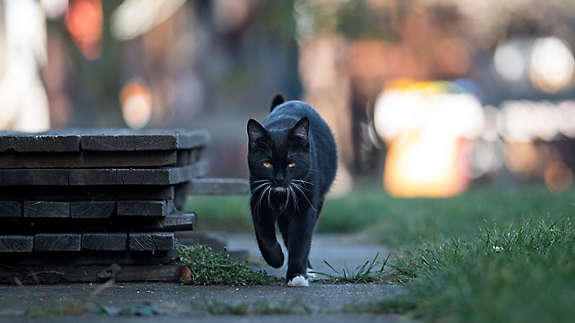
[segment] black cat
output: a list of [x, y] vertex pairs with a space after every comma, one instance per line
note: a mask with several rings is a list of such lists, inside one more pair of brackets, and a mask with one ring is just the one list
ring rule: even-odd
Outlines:
[[337, 150], [334, 138], [327, 124], [311, 106], [301, 101], [285, 101], [282, 95], [276, 95], [272, 101], [271, 112], [261, 125], [257, 121], [250, 119], [247, 126], [249, 141], [248, 161], [250, 174], [251, 197], [250, 203], [257, 242], [262, 255], [268, 264], [276, 268], [281, 267], [284, 262], [284, 256], [276, 238], [275, 222], [277, 222], [288, 252], [288, 268], [286, 278], [288, 286], [308, 286], [308, 268], [311, 268], [308, 258], [313, 230], [322, 208], [325, 197], [334, 179], [337, 168]]

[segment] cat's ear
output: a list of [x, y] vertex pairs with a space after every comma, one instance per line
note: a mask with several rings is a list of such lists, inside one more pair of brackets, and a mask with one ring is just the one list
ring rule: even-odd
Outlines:
[[290, 135], [300, 140], [302, 140], [302, 142], [308, 143], [309, 125], [309, 119], [306, 117], [304, 117], [295, 124], [290, 131]]
[[247, 130], [249, 141], [251, 147], [257, 141], [262, 138], [263, 138], [267, 135], [267, 131], [265, 129], [260, 123], [253, 119], [249, 119], [247, 126]]
[[284, 95], [280, 93], [278, 93], [274, 95], [270, 108], [270, 112], [272, 112], [276, 106], [277, 106], [285, 102], [286, 101]]

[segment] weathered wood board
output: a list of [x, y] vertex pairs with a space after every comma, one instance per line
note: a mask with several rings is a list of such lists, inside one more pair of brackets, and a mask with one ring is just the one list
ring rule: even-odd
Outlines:
[[175, 198], [175, 192], [180, 189], [179, 186], [169, 185], [143, 185], [117, 186], [104, 185], [100, 186], [0, 186], [0, 201], [21, 201], [34, 200], [57, 201], [104, 201], [127, 200], [171, 200]]
[[128, 237], [129, 239], [128, 246], [129, 250], [134, 251], [165, 251], [174, 249], [175, 245], [174, 233], [170, 232], [148, 232], [144, 233], [129, 233]]
[[202, 160], [187, 166], [160, 168], [135, 168], [131, 169], [123, 168], [93, 169], [0, 169], [0, 185], [9, 186], [16, 186], [33, 185], [42, 186], [46, 185], [57, 186], [114, 185], [171, 185], [185, 182], [195, 177], [201, 177], [207, 172], [208, 164], [206, 160]]
[[117, 201], [117, 216], [147, 216], [162, 217], [166, 216], [174, 210], [174, 206], [172, 201]]
[[107, 251], [123, 251], [128, 249], [127, 241], [128, 235], [127, 233], [83, 233], [82, 236], [82, 250]]
[[145, 130], [137, 131], [126, 129], [62, 129], [36, 133], [29, 133], [10, 131], [0, 131], [0, 152], [68, 152], [91, 151], [140, 151], [193, 149], [203, 147], [209, 142], [209, 135], [203, 131], [175, 130]]
[[76, 252], [81, 250], [81, 234], [71, 233], [43, 233], [41, 234], [36, 234], [34, 237], [34, 251], [56, 251], [60, 252], [65, 251], [67, 252], [72, 251]]
[[104, 282], [113, 278], [115, 282], [179, 282], [181, 270], [181, 265], [92, 265], [72, 266], [52, 265], [30, 266], [12, 266], [0, 265], [0, 284], [52, 284], [73, 283]]
[[85, 234], [106, 232], [110, 233], [135, 232], [159, 232], [190, 231], [195, 229], [196, 225], [196, 216], [194, 212], [188, 213], [175, 211], [163, 217], [151, 216], [121, 216], [101, 217], [69, 218], [6, 218], [0, 226], [0, 235], [31, 235], [43, 233], [80, 232]]
[[26, 218], [70, 218], [70, 203], [66, 202], [44, 201], [23, 201], [23, 216]]
[[107, 218], [111, 217], [115, 213], [116, 207], [116, 201], [75, 201], [70, 203], [70, 214], [71, 218], [76, 219], [88, 219]]
[[22, 217], [22, 203], [17, 201], [0, 201], [0, 218], [15, 218]]
[[33, 236], [17, 235], [0, 235], [0, 253], [12, 253], [31, 252], [33, 249], [33, 242], [34, 238]]

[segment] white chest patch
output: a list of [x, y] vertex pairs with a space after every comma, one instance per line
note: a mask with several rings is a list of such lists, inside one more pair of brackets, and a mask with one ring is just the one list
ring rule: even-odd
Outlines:
[[305, 277], [300, 275], [295, 277], [289, 281], [288, 281], [287, 285], [290, 287], [307, 287], [309, 286], [309, 282], [308, 281]]

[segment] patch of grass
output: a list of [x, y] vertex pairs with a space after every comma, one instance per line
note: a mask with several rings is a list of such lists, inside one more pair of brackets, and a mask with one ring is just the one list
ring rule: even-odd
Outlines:
[[323, 261], [334, 273], [313, 272], [323, 278], [319, 280], [319, 282], [328, 283], [381, 283], [388, 282], [390, 273], [386, 268], [389, 259], [389, 255], [382, 262], [379, 258], [379, 253], [373, 259], [369, 259], [361, 265], [351, 270], [348, 268], [343, 268], [339, 270], [336, 269], [324, 259]]
[[33, 318], [53, 318], [61, 316], [73, 316], [84, 315], [89, 313], [86, 309], [84, 302], [67, 301], [65, 304], [59, 305], [32, 306], [26, 310], [26, 316]]
[[[317, 226], [317, 232], [329, 232], [348, 233], [366, 231], [376, 240], [392, 247], [403, 247], [407, 244], [414, 245], [431, 241], [442, 241], [456, 235], [474, 235], [482, 225], [496, 221], [505, 225], [521, 218], [536, 218], [548, 213], [563, 215], [574, 210], [573, 190], [560, 193], [550, 193], [545, 186], [529, 186], [527, 187], [498, 189], [474, 188], [459, 196], [439, 199], [419, 198], [400, 199], [391, 197], [383, 190], [377, 189], [357, 191], [345, 197], [328, 199], [325, 204]], [[189, 197], [185, 209], [196, 211], [199, 217], [198, 226], [203, 230], [246, 232], [253, 231], [250, 213], [248, 196], [214, 197], [198, 197]]]
[[[373, 191], [359, 192], [347, 198], [336, 199], [326, 202], [326, 209], [319, 224], [323, 229], [336, 230], [338, 226], [349, 226], [366, 230], [373, 239], [394, 248], [402, 248], [433, 242], [440, 242], [455, 237], [471, 237], [477, 234], [481, 227], [494, 223], [505, 226], [520, 220], [535, 219], [548, 215], [557, 218], [570, 214], [575, 210], [573, 196], [574, 190], [558, 193], [549, 192], [545, 186], [528, 186], [530, 187], [499, 189], [474, 188], [459, 196], [448, 198], [416, 198], [402, 199], [392, 198], [381, 191]], [[357, 220], [358, 224], [349, 223]]]
[[190, 196], [187, 200], [183, 210], [193, 211], [197, 213], [199, 218], [198, 223], [199, 228], [203, 230], [216, 231], [243, 232], [248, 232], [252, 231], [252, 222], [250, 212], [248, 196]]
[[280, 303], [274, 303], [264, 300], [253, 302], [242, 302], [231, 304], [224, 303], [211, 300], [206, 300], [199, 306], [193, 306], [193, 309], [205, 311], [213, 315], [261, 315], [284, 314], [309, 314], [312, 312], [310, 308], [303, 303], [295, 301]]
[[547, 215], [538, 220], [527, 220], [507, 225], [496, 224], [481, 231], [476, 237], [468, 239], [453, 238], [438, 244], [429, 244], [404, 253], [394, 266], [405, 280], [410, 302], [418, 304], [413, 313], [427, 321], [458, 322], [571, 322], [575, 316], [575, 308], [572, 303], [575, 298], [575, 224], [572, 218], [553, 219]]
[[384, 300], [374, 303], [368, 303], [348, 304], [344, 306], [343, 311], [350, 313], [366, 313], [389, 314], [404, 314], [409, 311], [413, 310], [418, 306], [410, 300], [400, 297], [399, 298], [389, 299]]
[[232, 259], [228, 253], [215, 251], [207, 246], [197, 244], [190, 246], [185, 246], [180, 244], [176, 246], [180, 261], [184, 265], [189, 269], [188, 276], [182, 282], [186, 284], [201, 285], [236, 285], [240, 286], [247, 285], [266, 285], [278, 283], [279, 279], [266, 273], [264, 270], [254, 270], [247, 266], [246, 262], [239, 262]]

